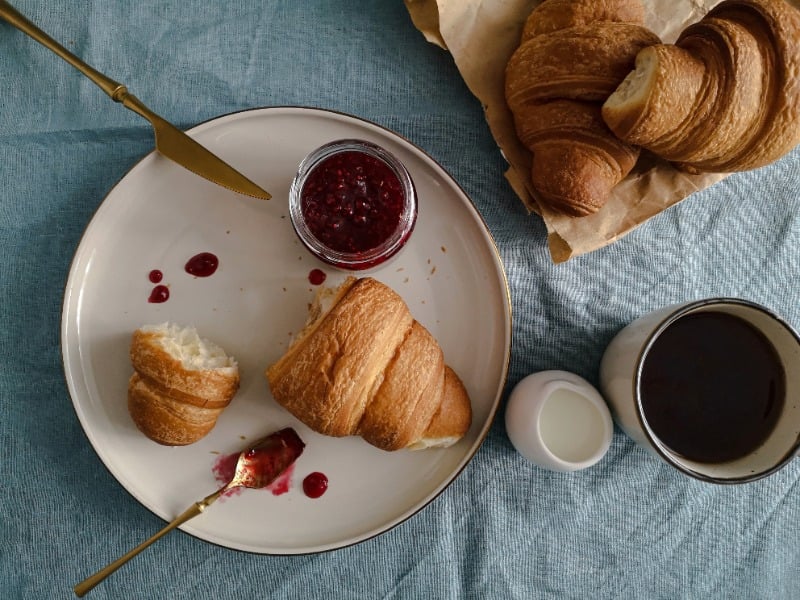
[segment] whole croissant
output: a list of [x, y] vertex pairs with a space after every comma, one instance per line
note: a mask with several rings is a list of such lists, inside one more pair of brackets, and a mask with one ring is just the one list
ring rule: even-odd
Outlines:
[[506, 69], [505, 93], [519, 139], [533, 153], [531, 179], [536, 200], [559, 212], [579, 216], [594, 213], [605, 204], [614, 186], [630, 172], [639, 157], [639, 149], [618, 139], [607, 127], [601, 117], [601, 105], [623, 80], [633, 67], [636, 55], [643, 48], [660, 42], [659, 38], [643, 26], [644, 10], [639, 0], [546, 0], [533, 10], [526, 22], [520, 45], [508, 62]]
[[611, 129], [625, 141], [642, 146], [687, 170], [729, 172], [757, 168], [780, 158], [800, 142], [800, 12], [783, 0], [724, 0], [701, 20], [685, 29], [674, 45], [658, 45], [643, 49], [637, 57], [635, 68], [602, 107], [602, 115]]
[[[441, 349], [430, 333], [412, 317], [402, 298], [389, 287], [371, 278], [357, 279], [350, 277], [338, 288], [319, 295], [311, 309], [307, 325], [284, 355], [265, 372], [275, 400], [314, 431], [331, 436], [359, 435], [372, 445], [385, 450], [450, 446], [465, 434], [471, 423], [471, 404], [465, 388], [453, 370], [445, 365]], [[322, 305], [327, 301], [332, 305], [327, 308]]]
[[135, 371], [129, 380], [128, 391], [128, 410], [138, 429], [151, 439], [163, 445], [177, 446], [194, 443], [210, 432], [224, 408], [228, 406], [239, 387], [240, 380], [237, 362], [226, 354], [222, 348], [210, 341], [200, 337], [194, 328], [165, 323], [158, 325], [146, 325], [133, 332], [130, 349], [130, 358]]

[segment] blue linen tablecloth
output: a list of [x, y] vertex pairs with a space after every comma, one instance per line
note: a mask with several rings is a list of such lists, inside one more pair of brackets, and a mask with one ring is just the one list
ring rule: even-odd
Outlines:
[[[377, 122], [407, 137], [437, 159], [469, 193], [495, 238], [508, 273], [514, 315], [512, 357], [506, 392], [528, 372], [566, 368], [597, 384], [600, 356], [617, 330], [637, 316], [669, 303], [712, 296], [736, 296], [764, 303], [800, 327], [800, 150], [759, 171], [734, 175], [663, 213], [611, 246], [557, 266], [550, 262], [542, 220], [527, 214], [503, 178], [505, 164], [486, 125], [480, 105], [468, 91], [448, 54], [423, 40], [400, 0], [340, 1], [84, 0], [18, 0], [15, 6], [86, 61], [125, 84], [151, 108], [184, 129], [222, 113], [263, 106], [298, 105], [336, 109]], [[548, 472], [525, 462], [506, 438], [502, 410], [474, 460], [445, 492], [416, 516], [377, 538], [335, 552], [293, 557], [253, 555], [216, 546], [179, 532], [170, 534], [90, 593], [93, 598], [800, 598], [800, 459], [765, 480], [742, 486], [716, 486], [689, 479], [641, 449], [617, 429], [608, 456], [593, 468], [572, 474]], [[111, 187], [154, 145], [147, 122], [116, 105], [76, 71], [4, 23], [0, 27], [0, 282], [2, 325], [0, 352], [0, 478], [4, 490], [0, 512], [0, 598], [71, 598], [73, 584], [154, 533], [164, 523], [135, 500], [104, 467], [79, 426], [64, 380], [60, 349], [60, 312], [70, 261], [85, 227]]]

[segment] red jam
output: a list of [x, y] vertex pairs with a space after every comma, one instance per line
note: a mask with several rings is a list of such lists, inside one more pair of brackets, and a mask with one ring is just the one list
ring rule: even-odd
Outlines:
[[161, 282], [163, 278], [163, 273], [157, 269], [152, 269], [148, 275], [149, 282], [156, 284]]
[[310, 270], [308, 277], [309, 282], [313, 285], [320, 285], [325, 282], [327, 276], [325, 272], [319, 269], [315, 269]]
[[376, 248], [387, 241], [397, 229], [404, 211], [405, 195], [402, 183], [393, 170], [381, 160], [363, 152], [351, 150], [332, 155], [321, 161], [310, 173], [301, 191], [301, 209], [308, 228], [318, 240], [334, 251], [345, 253], [362, 253]]
[[306, 496], [313, 499], [321, 497], [326, 491], [328, 487], [328, 479], [326, 475], [320, 472], [313, 472], [304, 478], [303, 483], [303, 489]]
[[156, 285], [153, 289], [148, 299], [148, 303], [161, 303], [166, 302], [169, 298], [169, 288], [164, 285]]
[[[272, 434], [258, 445], [243, 454], [237, 453], [220, 456], [213, 465], [212, 470], [219, 484], [224, 485], [233, 479], [237, 472], [244, 487], [268, 489], [274, 495], [286, 494], [290, 489], [295, 460], [302, 454], [305, 444], [292, 428], [286, 428]], [[242, 487], [234, 487], [227, 491], [225, 495], [232, 495], [241, 491]]]
[[191, 275], [198, 277], [209, 277], [217, 270], [219, 263], [218, 257], [210, 252], [203, 252], [194, 256], [188, 260], [185, 266], [185, 271]]

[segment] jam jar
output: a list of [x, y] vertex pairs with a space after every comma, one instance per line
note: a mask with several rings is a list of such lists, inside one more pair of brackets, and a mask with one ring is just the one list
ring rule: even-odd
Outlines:
[[308, 250], [321, 260], [335, 267], [354, 271], [367, 269], [379, 265], [393, 256], [402, 248], [412, 233], [417, 218], [417, 201], [415, 188], [406, 167], [392, 154], [380, 146], [366, 140], [346, 139], [328, 143], [310, 153], [301, 163], [290, 189], [289, 203], [291, 221], [298, 236]]

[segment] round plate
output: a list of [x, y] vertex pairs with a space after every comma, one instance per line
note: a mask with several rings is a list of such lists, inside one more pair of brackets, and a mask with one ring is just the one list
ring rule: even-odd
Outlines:
[[[272, 201], [255, 200], [213, 185], [153, 152], [143, 159], [113, 188], [92, 219], [75, 254], [66, 288], [62, 319], [62, 347], [66, 378], [77, 415], [92, 445], [109, 470], [139, 502], [167, 521], [219, 487], [213, 469], [220, 458], [241, 450], [247, 443], [285, 426], [294, 426], [307, 445], [294, 467], [288, 491], [250, 490], [224, 497], [181, 529], [202, 539], [231, 548], [267, 554], [297, 554], [329, 550], [362, 541], [390, 529], [423, 508], [457, 476], [478, 450], [497, 411], [507, 374], [511, 340], [511, 313], [508, 286], [498, 252], [481, 217], [457, 183], [423, 151], [387, 129], [348, 115], [317, 109], [281, 107], [250, 110], [220, 117], [193, 128], [190, 135], [272, 193]], [[318, 146], [338, 138], [362, 138], [382, 145], [405, 162], [420, 195], [416, 230], [399, 256], [367, 274], [388, 284], [404, 298], [414, 316], [440, 341], [446, 360], [462, 378], [473, 403], [473, 424], [465, 438], [451, 448], [384, 453], [358, 438], [329, 438], [310, 431], [273, 400], [263, 373], [286, 350], [293, 334], [300, 330], [316, 288], [308, 282], [311, 269], [320, 268], [328, 275], [325, 285], [337, 285], [348, 274], [331, 269], [308, 254], [297, 239], [288, 217], [288, 189], [301, 159]], [[127, 353], [132, 332], [138, 327], [167, 321], [193, 326], [239, 360], [242, 387], [208, 436], [190, 446], [173, 448], [157, 445], [138, 431], [127, 413], [126, 388], [132, 369]], [[186, 260], [203, 251], [219, 257], [219, 269], [209, 278], [195, 278], [184, 271]], [[302, 479], [314, 470], [327, 474], [330, 484], [322, 498], [310, 499], [302, 493]], [[147, 302], [153, 286], [147, 274], [160, 269], [171, 296], [164, 304]]]

